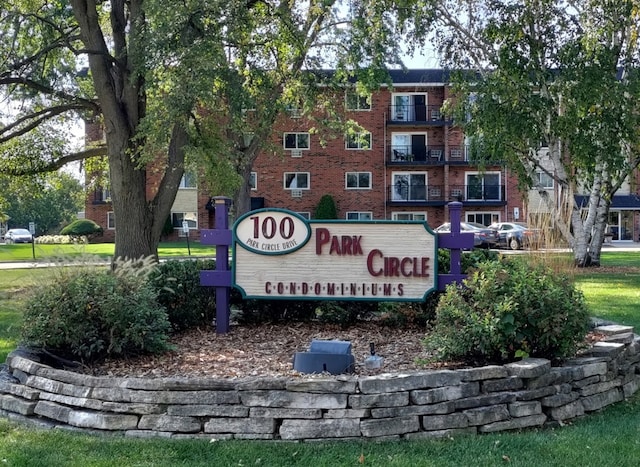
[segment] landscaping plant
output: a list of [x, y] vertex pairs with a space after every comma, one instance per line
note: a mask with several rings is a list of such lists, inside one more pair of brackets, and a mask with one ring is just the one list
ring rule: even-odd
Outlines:
[[565, 276], [542, 265], [514, 257], [505, 257], [498, 261], [480, 262], [461, 285], [449, 285], [438, 304], [434, 328], [425, 341], [428, 349], [440, 360], [461, 360], [475, 363], [506, 362], [518, 357], [541, 357], [556, 360], [573, 355], [583, 341], [589, 326], [589, 315], [583, 295]]
[[155, 266], [150, 261], [123, 262], [113, 271], [104, 268], [60, 267], [47, 283], [35, 287], [26, 302], [22, 330], [22, 340], [27, 346], [45, 350], [63, 358], [78, 359], [86, 363], [98, 361], [107, 358], [124, 357], [146, 353], [160, 353], [169, 349], [168, 340], [170, 325], [164, 308], [157, 302], [155, 290], [150, 286], [147, 276]]

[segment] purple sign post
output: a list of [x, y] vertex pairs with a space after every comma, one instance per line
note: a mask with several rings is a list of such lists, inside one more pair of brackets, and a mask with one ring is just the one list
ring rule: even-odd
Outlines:
[[232, 283], [232, 276], [229, 267], [229, 247], [232, 243], [232, 231], [229, 227], [228, 217], [231, 198], [221, 197], [213, 197], [215, 210], [215, 229], [201, 230], [201, 243], [207, 245], [216, 245], [216, 271], [200, 271], [200, 282], [202, 286], [215, 286], [216, 298], [216, 334], [225, 334], [229, 332], [230, 328], [229, 318], [230, 318], [229, 300]]
[[445, 233], [439, 234], [438, 245], [441, 248], [445, 248], [450, 250], [450, 274], [440, 274], [438, 277], [438, 290], [444, 290], [448, 284], [455, 282], [460, 282], [467, 277], [461, 271], [461, 251], [464, 249], [473, 249], [474, 245], [474, 234], [471, 232], [461, 232], [460, 225], [462, 206], [462, 202], [453, 202], [448, 205], [449, 209], [451, 230], [450, 233]]

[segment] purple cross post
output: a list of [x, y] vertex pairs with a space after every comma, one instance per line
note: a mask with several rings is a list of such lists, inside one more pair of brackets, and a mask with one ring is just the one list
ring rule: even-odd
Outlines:
[[466, 278], [466, 274], [461, 274], [461, 249], [472, 249], [474, 245], [474, 234], [471, 232], [461, 232], [460, 225], [462, 206], [462, 202], [452, 202], [448, 204], [450, 217], [450, 233], [442, 233], [438, 234], [438, 247], [443, 248], [450, 249], [450, 274], [440, 274], [438, 277], [438, 290], [444, 291], [447, 285], [451, 283], [456, 282], [460, 283]]
[[201, 230], [201, 243], [207, 245], [216, 245], [216, 271], [200, 271], [200, 285], [215, 287], [216, 297], [216, 334], [225, 334], [229, 332], [230, 310], [229, 305], [230, 291], [232, 284], [232, 277], [229, 268], [229, 247], [232, 243], [232, 232], [229, 228], [228, 216], [231, 199], [223, 196], [213, 197], [215, 210], [215, 229]]

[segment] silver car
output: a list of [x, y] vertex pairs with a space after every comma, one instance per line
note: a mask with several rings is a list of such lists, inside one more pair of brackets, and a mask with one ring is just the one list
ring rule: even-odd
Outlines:
[[17, 243], [33, 243], [33, 237], [29, 230], [20, 228], [15, 229], [10, 229], [5, 233], [4, 238], [6, 244]]
[[[468, 222], [460, 222], [460, 228], [461, 232], [472, 232], [474, 235], [474, 248], [493, 248], [497, 240], [497, 235], [496, 231], [478, 223]], [[446, 233], [451, 231], [450, 223], [445, 223], [435, 229], [435, 232], [442, 233]]]

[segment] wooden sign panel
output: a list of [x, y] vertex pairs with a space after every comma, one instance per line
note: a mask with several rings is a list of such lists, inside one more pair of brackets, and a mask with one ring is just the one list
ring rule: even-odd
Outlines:
[[250, 212], [236, 221], [233, 230], [234, 240], [233, 283], [247, 298], [396, 301], [421, 301], [432, 291], [437, 289], [437, 235], [423, 222], [381, 221], [310, 221], [289, 210], [264, 209]]

